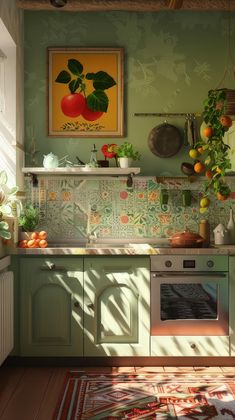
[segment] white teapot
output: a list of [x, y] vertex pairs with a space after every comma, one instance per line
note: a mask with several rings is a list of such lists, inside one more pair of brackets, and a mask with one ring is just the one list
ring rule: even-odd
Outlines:
[[49, 155], [44, 155], [43, 164], [44, 167], [48, 169], [55, 168], [57, 168], [59, 165], [59, 160], [57, 156], [52, 153], [47, 154]]

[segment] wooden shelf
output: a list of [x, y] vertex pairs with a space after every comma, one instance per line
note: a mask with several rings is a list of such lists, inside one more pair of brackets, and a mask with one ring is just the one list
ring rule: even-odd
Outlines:
[[60, 167], [51, 169], [47, 169], [43, 167], [25, 167], [21, 169], [24, 174], [47, 175], [81, 175], [86, 176], [90, 175], [105, 176], [123, 176], [131, 174], [135, 175], [140, 173], [140, 168], [136, 167], [125, 168], [111, 167], [92, 168], [84, 167]]

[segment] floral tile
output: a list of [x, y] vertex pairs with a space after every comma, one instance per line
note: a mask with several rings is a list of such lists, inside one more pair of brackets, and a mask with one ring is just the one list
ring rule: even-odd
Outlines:
[[[227, 201], [222, 203], [212, 198], [209, 210], [206, 214], [201, 215], [199, 211], [199, 202], [202, 195], [200, 179], [189, 185], [187, 179], [135, 177], [132, 189], [127, 187], [125, 178], [112, 180], [106, 179], [80, 179], [76, 176], [65, 178], [61, 176], [53, 177], [39, 177], [38, 187], [32, 187], [30, 178], [26, 177], [25, 181], [26, 201], [34, 204], [39, 208], [40, 220], [40, 226], [47, 229], [50, 234], [50, 239], [57, 238], [70, 238], [75, 239], [87, 236], [87, 233], [95, 231], [100, 237], [126, 238], [131, 237], [167, 237], [177, 231], [187, 228], [198, 231], [198, 222], [203, 218], [209, 219], [212, 231], [218, 223], [228, 224], [229, 210], [231, 205], [235, 208], [234, 200]], [[183, 189], [190, 189], [192, 193], [191, 206], [183, 207], [182, 193]], [[160, 192], [162, 188], [167, 189], [169, 193], [168, 205], [160, 205]]]

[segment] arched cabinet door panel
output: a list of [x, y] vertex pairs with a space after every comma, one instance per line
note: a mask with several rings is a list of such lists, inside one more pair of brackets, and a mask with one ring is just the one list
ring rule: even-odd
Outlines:
[[106, 257], [99, 256], [97, 257], [86, 257], [84, 265], [85, 269], [84, 274], [84, 353], [88, 356], [149, 356], [150, 329], [149, 310], [150, 288], [149, 257], [124, 256]]
[[21, 258], [20, 265], [20, 273], [21, 277], [20, 288], [20, 306], [21, 354], [25, 356], [83, 356], [83, 258], [57, 257], [50, 258], [36, 256]]

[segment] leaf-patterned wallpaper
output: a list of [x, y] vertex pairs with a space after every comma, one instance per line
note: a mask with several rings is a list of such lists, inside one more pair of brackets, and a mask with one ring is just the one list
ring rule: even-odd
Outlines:
[[[83, 161], [88, 162], [94, 139], [62, 138], [47, 138], [47, 62], [46, 49], [50, 46], [121, 47], [125, 49], [124, 77], [125, 85], [124, 105], [125, 115], [125, 138], [95, 139], [96, 145], [99, 151], [98, 157], [102, 158], [100, 150], [102, 145], [107, 142], [120, 144], [125, 140], [131, 141], [139, 150], [142, 156], [139, 164], [144, 175], [179, 175], [181, 162], [187, 160], [189, 147], [185, 142], [178, 154], [170, 158], [162, 159], [152, 154], [148, 146], [148, 136], [153, 127], [164, 122], [165, 117], [137, 117], [133, 114], [139, 112], [201, 112], [203, 99], [207, 96], [208, 90], [217, 86], [223, 74], [226, 58], [226, 33], [228, 26], [228, 14], [223, 12], [162, 11], [153, 13], [131, 12], [84, 13], [48, 12], [26, 12], [24, 13], [25, 21], [25, 133], [26, 149], [28, 149], [32, 140], [32, 132], [36, 140], [38, 166], [42, 165], [43, 155], [52, 151], [60, 157], [67, 155], [74, 162], [77, 154]], [[177, 126], [183, 134], [184, 118], [169, 117], [166, 121]], [[231, 46], [235, 43], [235, 13], [231, 13]], [[224, 82], [227, 88], [235, 87], [231, 76]], [[30, 155], [27, 155], [27, 164], [30, 164]], [[196, 124], [200, 126], [200, 117]]]

